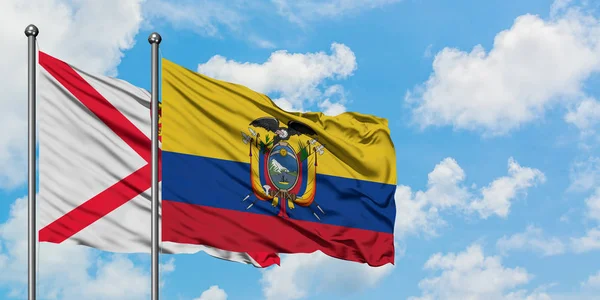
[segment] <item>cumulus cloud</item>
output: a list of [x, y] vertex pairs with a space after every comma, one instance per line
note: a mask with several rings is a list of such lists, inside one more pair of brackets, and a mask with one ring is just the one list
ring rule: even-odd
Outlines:
[[267, 300], [290, 300], [306, 298], [311, 291], [320, 292], [332, 292], [344, 295], [349, 295], [364, 289], [373, 287], [393, 271], [394, 266], [389, 264], [381, 267], [371, 267], [367, 265], [335, 259], [318, 252], [310, 254], [300, 254], [288, 255], [282, 258], [281, 266], [264, 271], [261, 281], [264, 295]]
[[594, 228], [588, 229], [585, 235], [571, 238], [571, 247], [575, 253], [582, 253], [596, 250], [600, 250], [600, 227], [597, 226], [600, 225], [600, 189], [597, 185], [600, 173], [600, 168], [594, 171], [594, 168], [600, 167], [600, 160], [596, 160], [597, 165], [590, 170], [590, 166], [585, 167], [583, 171], [580, 171], [577, 180], [573, 181], [571, 187], [580, 190], [590, 190], [594, 191], [584, 200], [585, 206], [585, 217], [590, 220], [595, 222], [596, 227]]
[[412, 192], [411, 187], [400, 185], [396, 191], [397, 218], [395, 234], [402, 236], [408, 234], [423, 232], [427, 235], [437, 235], [436, 230], [447, 223], [440, 217], [440, 213], [450, 209], [469, 214], [476, 213], [482, 218], [486, 218], [492, 215], [496, 215], [500, 217], [505, 217], [509, 214], [511, 205], [520, 193], [525, 195], [526, 190], [536, 184], [544, 182], [544, 174], [539, 170], [521, 166], [511, 157], [508, 161], [508, 176], [499, 177], [478, 191], [474, 191], [464, 183], [465, 177], [465, 172], [453, 158], [444, 158], [428, 175], [427, 189], [423, 191]]
[[[150, 284], [148, 270], [135, 265], [126, 255], [111, 255], [107, 257], [101, 256], [99, 251], [87, 247], [72, 245], [61, 245], [42, 243], [38, 245], [39, 260], [38, 287], [41, 298], [76, 299], [145, 299], [149, 298]], [[12, 289], [13, 296], [26, 296], [27, 274], [27, 233], [26, 229], [27, 219], [27, 198], [20, 198], [15, 201], [10, 210], [9, 219], [0, 225], [0, 286], [4, 285]], [[160, 266], [162, 270], [167, 274], [175, 268], [172, 260]]]
[[339, 85], [326, 86], [326, 81], [344, 79], [353, 74], [357, 67], [356, 58], [351, 49], [343, 44], [333, 43], [331, 47], [331, 55], [323, 52], [309, 53], [291, 53], [282, 50], [273, 52], [265, 63], [243, 63], [228, 59], [219, 55], [214, 56], [206, 62], [198, 65], [198, 72], [211, 77], [243, 85], [261, 93], [278, 96], [274, 101], [282, 108], [288, 110], [303, 110], [307, 107], [317, 103], [329, 113], [336, 114], [344, 110], [344, 89]]
[[399, 2], [402, 0], [310, 0], [306, 1], [284, 0], [271, 0], [275, 5], [281, 15], [285, 16], [291, 21], [300, 25], [304, 25], [306, 21], [311, 21], [318, 18], [329, 17], [337, 17], [344, 14], [353, 13], [362, 10], [372, 9]]
[[550, 14], [551, 16], [555, 16], [560, 13], [569, 8], [569, 7], [573, 1], [574, 0], [555, 0], [552, 4], [550, 10]]
[[600, 272], [599, 270], [596, 274], [592, 275], [589, 276], [587, 280], [581, 283], [582, 287], [590, 289], [599, 290], [600, 290]]
[[[254, 19], [253, 15], [260, 15], [262, 22], [275, 16], [283, 16], [290, 22], [302, 27], [306, 26], [308, 21], [341, 16], [343, 15], [381, 7], [401, 1], [402, 0], [338, 0], [300, 1], [278, 0], [264, 1], [228, 0], [225, 5], [223, 1], [211, 0], [181, 0], [177, 1], [159, 0], [147, 0], [143, 7], [145, 16], [149, 20], [144, 25], [152, 27], [155, 22], [164, 21], [179, 29], [189, 30], [204, 36], [215, 37], [219, 38], [228, 33], [239, 36], [256, 46], [270, 49], [276, 47], [275, 43], [254, 32], [252, 26], [248, 26]], [[271, 22], [280, 22], [280, 18], [275, 18]]]
[[585, 192], [591, 190], [600, 185], [600, 157], [594, 157], [592, 156], [585, 160], [577, 161], [571, 166], [570, 175], [571, 185], [570, 183], [569, 189], [570, 191]]
[[563, 254], [566, 250], [565, 244], [559, 239], [555, 237], [548, 237], [544, 236], [542, 229], [531, 225], [526, 228], [525, 232], [515, 234], [509, 237], [504, 236], [497, 241], [496, 245], [500, 252], [505, 253], [516, 250], [528, 250], [537, 252], [544, 256], [549, 256]]
[[554, 299], [559, 300], [557, 299], [568, 300], [566, 299], [573, 300], [584, 300], [578, 296], [579, 297], [569, 298], [558, 298], [551, 294], [549, 294], [545, 291], [545, 287], [540, 289], [537, 289], [530, 293], [525, 290], [521, 290], [514, 292], [509, 293], [501, 300], [550, 300]]
[[591, 98], [587, 98], [576, 105], [576, 107], [570, 111], [565, 115], [565, 121], [574, 125], [581, 130], [582, 135], [587, 136], [593, 135], [596, 131], [597, 127], [600, 123], [600, 102], [596, 100]]
[[146, 20], [144, 24], [148, 29], [160, 22], [165, 21], [177, 29], [190, 31], [205, 37], [222, 38], [228, 34], [242, 39], [260, 48], [270, 49], [276, 47], [275, 43], [254, 32], [253, 26], [248, 26], [253, 22], [254, 16], [260, 16], [262, 22], [274, 9], [273, 4], [256, 1], [236, 0], [221, 1], [215, 0], [146, 0], [143, 7]]
[[228, 296], [224, 290], [215, 285], [206, 290], [201, 294], [199, 298], [195, 298], [194, 300], [227, 300]]
[[330, 87], [324, 92], [323, 97], [324, 100], [317, 104], [320, 111], [322, 111], [325, 115], [334, 116], [342, 113], [346, 111], [345, 105], [347, 101], [345, 95], [344, 89], [341, 85], [337, 84]]
[[25, 27], [31, 23], [36, 24], [40, 30], [38, 40], [41, 50], [56, 56], [90, 72], [104, 73], [110, 75], [116, 75], [116, 67], [119, 63], [124, 51], [132, 47], [142, 19], [141, 6], [142, 0], [73, 1], [61, 0], [34, 0], [25, 2], [18, 0], [5, 0], [0, 2], [0, 41], [0, 55], [3, 60], [3, 71], [0, 75], [0, 86], [3, 96], [0, 100], [4, 116], [0, 119], [3, 136], [0, 142], [0, 187], [9, 188], [23, 183], [26, 175], [25, 165], [27, 128], [27, 74], [27, 40], [24, 34]]
[[401, 0], [316, 0], [302, 1], [276, 0], [266, 1], [230, 0], [225, 2], [216, 0], [180, 0], [176, 1], [164, 0], [147, 0], [144, 6], [145, 16], [149, 19], [144, 25], [151, 27], [158, 22], [166, 21], [176, 28], [188, 30], [204, 36], [220, 38], [227, 34], [232, 34], [245, 40], [260, 48], [272, 49], [276, 47], [275, 43], [263, 37], [261, 33], [256, 33], [254, 26], [249, 26], [256, 19], [260, 18], [260, 22], [265, 22], [278, 25], [282, 21], [280, 16], [284, 16], [284, 20], [303, 27], [310, 21], [357, 13], [361, 11], [377, 8], [401, 1]]
[[412, 300], [445, 299], [451, 300], [458, 299], [550, 299], [545, 293], [536, 292], [528, 296], [525, 290], [513, 290], [518, 287], [529, 283], [533, 276], [521, 267], [508, 268], [503, 265], [500, 256], [485, 256], [481, 245], [473, 244], [460, 253], [450, 253], [446, 254], [438, 253], [432, 255], [424, 265], [424, 269], [430, 271], [439, 273], [419, 281], [419, 287], [423, 294], [419, 297], [411, 297]]
[[586, 214], [588, 218], [589, 218], [596, 221], [600, 224], [600, 187], [597, 187], [594, 193], [587, 198], [586, 198], [585, 202], [587, 210]]
[[459, 184], [465, 179], [465, 174], [456, 161], [452, 158], [444, 158], [428, 175], [427, 190], [413, 193], [410, 187], [402, 185], [398, 186], [396, 190], [395, 197], [397, 213], [395, 234], [401, 236], [411, 233], [423, 232], [428, 235], [437, 235], [436, 230], [447, 223], [439, 216], [439, 211], [451, 208], [463, 208], [466, 204], [470, 196], [468, 188]]
[[168, 261], [160, 265], [160, 273], [162, 274], [167, 273], [171, 273], [175, 271], [175, 269], [174, 258], [170, 258]]
[[482, 218], [486, 218], [493, 214], [503, 217], [507, 216], [509, 212], [511, 204], [510, 200], [515, 198], [518, 192], [525, 193], [527, 189], [539, 183], [544, 183], [546, 179], [543, 173], [539, 170], [520, 166], [512, 157], [508, 162], [508, 176], [504, 176], [496, 179], [489, 185], [481, 190], [482, 197], [474, 201], [470, 204], [470, 209], [477, 211]]
[[[600, 250], [600, 220], [600, 188], [596, 187], [590, 195], [584, 200], [585, 206], [585, 211], [584, 216], [593, 222], [593, 227], [587, 230], [583, 236], [572, 237], [568, 240], [562, 240], [556, 237], [546, 237], [540, 228], [533, 226], [528, 226], [525, 232], [515, 234], [509, 237], [504, 236], [497, 241], [497, 248], [503, 253], [516, 250], [530, 250], [540, 253], [545, 256], [557, 255], [564, 253], [568, 250], [577, 253], [583, 253], [591, 251]], [[588, 180], [579, 181], [583, 187], [588, 187]]]
[[566, 120], [584, 128], [592, 124], [590, 120], [596, 113], [582, 110], [591, 107], [596, 107], [597, 103], [586, 97], [583, 90], [584, 82], [600, 69], [600, 21], [580, 9], [570, 7], [567, 2], [560, 1], [554, 5], [552, 16], [548, 19], [528, 14], [517, 17], [512, 27], [497, 34], [491, 50], [486, 51], [482, 45], [477, 45], [469, 52], [447, 47], [436, 54], [433, 64], [433, 71], [428, 80], [407, 93], [405, 99], [412, 107], [414, 121], [422, 127], [450, 125], [457, 129], [473, 130], [488, 135], [502, 135], [543, 117], [545, 112], [554, 107], [579, 103], [576, 109], [567, 115]]
[[[176, 28], [190, 30], [202, 35], [214, 37], [220, 35], [220, 28], [223, 27], [229, 30], [239, 30], [247, 20], [243, 12], [240, 8], [243, 2], [236, 0], [229, 0], [226, 5], [224, 2], [207, 0], [195, 1], [186, 0], [182, 1], [148, 0], [144, 5], [144, 15], [153, 21], [164, 20], [168, 22]], [[244, 6], [244, 10], [251, 8], [247, 6]]]
[[600, 228], [594, 228], [587, 231], [585, 235], [581, 237], [571, 238], [571, 244], [572, 248], [575, 253], [582, 253], [591, 251], [596, 250], [600, 250]]

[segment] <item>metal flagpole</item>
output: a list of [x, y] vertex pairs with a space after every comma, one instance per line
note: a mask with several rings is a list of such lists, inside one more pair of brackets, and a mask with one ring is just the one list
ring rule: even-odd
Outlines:
[[151, 164], [152, 173], [151, 192], [151, 244], [151, 273], [152, 293], [151, 300], [159, 300], [159, 220], [158, 209], [159, 205], [158, 192], [158, 119], [158, 65], [159, 61], [158, 56], [159, 45], [162, 39], [158, 33], [153, 33], [149, 36], [148, 40], [151, 45], [151, 148], [151, 153], [152, 157]]
[[36, 38], [39, 32], [38, 28], [32, 24], [25, 28], [25, 34], [28, 39], [28, 300], [36, 300], [36, 246], [37, 242], [36, 235], [37, 231], [36, 224]]

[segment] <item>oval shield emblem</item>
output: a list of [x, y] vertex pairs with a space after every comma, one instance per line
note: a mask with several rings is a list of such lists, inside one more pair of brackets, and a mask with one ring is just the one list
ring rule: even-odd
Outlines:
[[268, 158], [268, 168], [267, 173], [272, 182], [279, 190], [288, 191], [292, 189], [296, 184], [298, 180], [298, 174], [299, 166], [295, 151], [290, 145], [284, 142], [281, 142], [274, 146], [271, 151]]

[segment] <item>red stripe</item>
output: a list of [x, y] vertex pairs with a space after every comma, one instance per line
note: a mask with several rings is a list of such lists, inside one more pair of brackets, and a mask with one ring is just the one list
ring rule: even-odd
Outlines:
[[135, 197], [150, 188], [151, 177], [151, 166], [148, 164], [95, 196], [76, 208], [59, 218], [39, 231], [39, 241], [46, 242], [60, 243], [85, 228]]
[[93, 113], [148, 163], [151, 161], [151, 140], [143, 133], [115, 107], [97, 91], [76, 71], [71, 66], [66, 63], [48, 55], [40, 51], [39, 56], [40, 65], [85, 106]]
[[162, 240], [171, 242], [206, 245], [229, 251], [244, 252], [250, 250], [258, 252], [293, 253], [311, 253], [319, 250], [328, 255], [340, 259], [365, 263], [374, 266], [381, 266], [390, 263], [394, 264], [394, 241], [393, 234], [297, 220], [230, 210], [196, 205], [172, 201], [162, 200]]
[[257, 262], [260, 267], [265, 268], [274, 265], [280, 265], [280, 258], [277, 253], [258, 252], [254, 253], [246, 253], [251, 257]]

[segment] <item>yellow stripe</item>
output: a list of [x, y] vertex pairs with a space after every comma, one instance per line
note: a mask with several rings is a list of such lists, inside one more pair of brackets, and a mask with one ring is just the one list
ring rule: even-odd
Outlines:
[[[279, 108], [266, 96], [243, 86], [214, 79], [186, 69], [166, 59], [162, 59], [162, 150], [167, 151], [249, 163], [249, 145], [242, 143], [242, 131], [250, 136], [249, 125], [253, 120], [263, 117], [276, 117], [280, 122], [280, 126], [285, 126], [289, 120], [299, 121], [311, 127], [318, 135], [318, 142], [326, 146], [323, 155], [317, 154], [318, 165], [318, 173], [323, 174], [391, 184], [396, 184], [396, 162], [394, 149], [386, 119], [379, 118], [374, 116], [347, 112], [334, 117], [326, 116], [321, 113], [290, 113]], [[288, 141], [292, 147], [298, 148], [298, 141], [305, 143], [312, 138], [304, 136], [295, 136]], [[263, 141], [268, 133], [272, 139], [274, 133], [261, 128], [253, 127]]]

